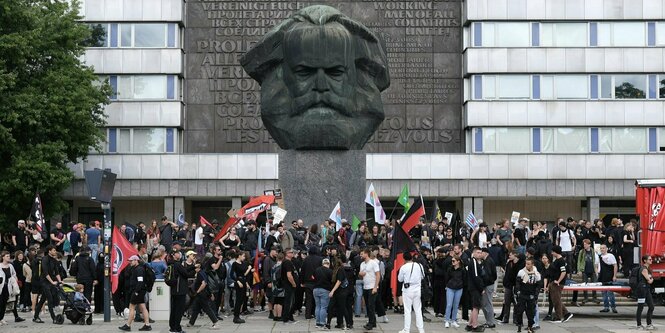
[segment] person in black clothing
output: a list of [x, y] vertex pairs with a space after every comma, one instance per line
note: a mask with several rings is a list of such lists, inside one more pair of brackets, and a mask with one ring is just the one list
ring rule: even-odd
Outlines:
[[182, 255], [182, 251], [172, 251], [173, 260], [168, 264], [172, 265], [173, 273], [176, 279], [176, 285], [170, 288], [171, 298], [169, 321], [169, 332], [178, 333], [182, 333], [181, 320], [186, 309], [186, 296], [188, 292], [188, 279], [195, 276], [195, 270], [193, 265], [188, 265], [188, 269], [181, 263]]
[[256, 222], [251, 220], [246, 223], [247, 229], [242, 235], [241, 240], [242, 248], [246, 251], [250, 252], [250, 255], [248, 259], [254, 258], [255, 257], [258, 244], [258, 238], [260, 231], [256, 227]]
[[221, 327], [217, 323], [218, 319], [211, 307], [210, 307], [212, 295], [209, 293], [207, 283], [208, 278], [205, 272], [201, 268], [201, 264], [197, 263], [194, 265], [195, 271], [194, 292], [192, 303], [191, 316], [187, 325], [187, 327], [193, 327], [199, 315], [202, 311], [208, 315], [213, 324], [211, 328], [216, 329]]
[[271, 272], [277, 260], [278, 249], [274, 247], [270, 249], [269, 255], [265, 256], [262, 263], [261, 268], [261, 279], [263, 286], [267, 303], [269, 314], [269, 319], [274, 319], [274, 314], [273, 309], [274, 299], [272, 291], [272, 276]]
[[524, 266], [524, 258], [515, 250], [509, 253], [509, 258], [505, 267], [505, 274], [502, 283], [504, 287], [504, 301], [501, 314], [495, 318], [502, 321], [500, 322], [504, 324], [510, 323], [509, 322], [511, 307], [514, 304], [513, 289], [516, 283], [517, 274]]
[[247, 294], [249, 286], [249, 281], [247, 280], [251, 277], [250, 273], [254, 270], [252, 267], [244, 262], [246, 258], [246, 253], [242, 251], [239, 252], [235, 262], [232, 264], [231, 268], [235, 277], [235, 292], [236, 298], [234, 301], [234, 317], [233, 322], [237, 324], [245, 323], [245, 320], [240, 318], [241, 311], [247, 300]]
[[515, 295], [517, 296], [515, 312], [515, 319], [517, 323], [518, 330], [516, 331], [520, 332], [523, 324], [523, 314], [526, 310], [528, 323], [528, 332], [533, 333], [534, 320], [536, 308], [536, 304], [538, 299], [538, 294], [540, 287], [541, 275], [535, 267], [534, 264], [534, 260], [530, 258], [526, 260], [524, 268], [519, 271], [516, 278]]
[[[636, 318], [638, 330], [653, 330], [655, 329], [652, 323], [652, 317], [654, 309], [654, 305], [651, 287], [654, 281], [651, 266], [653, 260], [650, 255], [643, 255], [641, 259], [641, 265], [639, 269], [638, 282], [638, 287], [636, 293], [638, 306], [636, 312]], [[647, 306], [646, 321], [647, 327], [642, 326], [642, 313], [645, 305]]]
[[96, 265], [94, 261], [90, 256], [90, 251], [88, 247], [84, 247], [75, 258], [70, 269], [70, 274], [76, 277], [76, 283], [84, 285], [84, 295], [88, 300], [92, 300], [92, 296], [93, 286], [97, 284], [98, 282], [97, 278]]
[[296, 322], [293, 316], [293, 309], [294, 297], [298, 279], [298, 274], [292, 261], [294, 256], [294, 251], [290, 248], [286, 248], [284, 261], [282, 263], [281, 274], [282, 286], [284, 289], [284, 301], [282, 315], [282, 321], [285, 323]]
[[17, 229], [13, 232], [12, 237], [12, 242], [14, 247], [14, 251], [20, 251], [24, 252], [27, 248], [28, 244], [28, 233], [26, 229], [26, 225], [24, 220], [19, 220], [18, 222]]
[[140, 246], [141, 245], [146, 244], [147, 239], [147, 235], [145, 231], [145, 225], [142, 221], [137, 224], [136, 232], [134, 238], [136, 244]]
[[[217, 316], [217, 318], [221, 320], [221, 316], [219, 316], [219, 311], [221, 304], [222, 306], [224, 288], [223, 281], [225, 281], [227, 273], [223, 260], [222, 250], [220, 246], [215, 244], [211, 246], [213, 256], [204, 263], [203, 271], [205, 271], [209, 278], [213, 278], [217, 277], [222, 285], [214, 292], [211, 291], [213, 299], [213, 310]], [[192, 266], [191, 262], [193, 255], [187, 258], [190, 263], [188, 266]]]
[[[42, 295], [35, 309], [33, 322], [38, 323], [44, 323], [39, 317], [39, 314], [46, 301], [48, 301], [49, 312], [54, 323], [56, 323], [56, 318], [54, 310], [57, 304], [56, 289], [58, 285], [62, 283], [62, 280], [59, 272], [56, 247], [53, 245], [48, 245], [46, 248], [47, 255], [42, 258], [40, 279]], [[33, 283], [37, 283], [37, 281], [33, 281]]]
[[340, 329], [344, 329], [344, 319], [346, 319], [346, 328], [353, 327], [352, 309], [347, 306], [348, 300], [348, 294], [351, 290], [350, 284], [345, 272], [344, 265], [345, 259], [342, 255], [334, 259], [335, 260], [332, 273], [331, 271], [332, 283], [332, 288], [328, 296], [332, 297], [329, 308], [334, 310], [328, 312], [327, 319], [325, 327], [329, 329], [333, 316], [333, 312], [336, 316], [336, 324], [335, 328]]
[[[325, 326], [328, 313], [328, 305], [329, 305], [332, 293], [331, 292], [332, 288], [333, 272], [330, 268], [330, 262], [327, 258], [322, 260], [321, 266], [315, 269], [313, 277], [313, 295], [315, 299], [315, 307], [316, 327], [321, 328]], [[307, 258], [313, 257], [311, 256]]]
[[473, 250], [472, 258], [467, 266], [468, 276], [468, 285], [469, 295], [471, 302], [472, 309], [469, 322], [466, 328], [469, 331], [480, 332], [484, 331], [484, 327], [478, 324], [478, 316], [479, 312], [482, 307], [482, 294], [485, 288], [485, 283], [483, 278], [486, 274], [482, 259], [483, 254], [480, 248], [476, 247]]
[[[94, 309], [94, 313], [99, 314], [103, 313], [103, 305], [102, 307], [104, 297], [104, 293], [103, 291], [104, 287], [104, 283], [98, 283], [93, 286], [94, 291], [93, 296], [94, 294], [94, 303], [95, 305]], [[104, 253], [99, 251], [95, 269], [95, 276], [99, 282], [104, 275]], [[114, 302], [115, 305], [115, 299]]]
[[446, 304], [445, 290], [446, 286], [446, 276], [447, 272], [446, 267], [446, 262], [448, 259], [448, 252], [444, 247], [440, 247], [435, 250], [437, 256], [433, 264], [432, 284], [433, 292], [432, 306], [436, 317], [444, 317], [444, 315]]
[[319, 248], [315, 247], [310, 247], [308, 257], [303, 260], [301, 272], [303, 283], [301, 284], [304, 289], [305, 299], [305, 319], [309, 319], [314, 318], [314, 299], [313, 290], [315, 287], [316, 278], [314, 273], [322, 264], [323, 257], [320, 256]]
[[159, 228], [160, 236], [160, 244], [163, 245], [167, 249], [171, 248], [174, 240], [173, 233], [173, 227], [178, 226], [173, 222], [169, 221], [167, 217], [163, 216], [161, 220], [162, 224]]
[[496, 264], [489, 255], [489, 248], [482, 248], [483, 264], [486, 275], [483, 276], [484, 285], [485, 284], [482, 303], [482, 310], [487, 322], [484, 326], [487, 328], [494, 328], [496, 325], [496, 321], [494, 317], [494, 310], [492, 302], [492, 298], [495, 290], [494, 284], [497, 279], [497, 271]]
[[129, 279], [125, 281], [128, 286], [129, 296], [124, 296], [129, 298], [129, 313], [126, 324], [118, 328], [124, 331], [131, 331], [131, 325], [135, 318], [137, 305], [143, 317], [144, 321], [144, 326], [139, 329], [139, 331], [149, 331], [152, 329], [149, 322], [149, 314], [145, 304], [146, 300], [147, 288], [144, 281], [145, 273], [145, 265], [140, 265], [139, 262], [140, 258], [136, 255], [134, 255], [129, 258], [131, 269], [131, 274]]

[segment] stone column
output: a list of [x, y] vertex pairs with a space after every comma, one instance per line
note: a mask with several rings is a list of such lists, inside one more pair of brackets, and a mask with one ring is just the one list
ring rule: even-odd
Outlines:
[[460, 218], [463, 222], [470, 211], [473, 211], [474, 216], [478, 219], [483, 219], [483, 211], [484, 205], [483, 198], [477, 197], [463, 197], [462, 200], [463, 211], [459, 213], [461, 214]]
[[586, 219], [592, 221], [597, 218], [599, 218], [600, 212], [600, 206], [599, 201], [601, 200], [597, 197], [588, 197], [587, 200], [587, 214]]
[[338, 201], [341, 203], [341, 217], [351, 222], [353, 214], [361, 218], [365, 216], [366, 153], [361, 150], [349, 150], [345, 151], [333, 150], [312, 150], [308, 151], [282, 150], [279, 154], [279, 184], [284, 197], [288, 220], [294, 220], [300, 218], [308, 225], [319, 223], [328, 218]]
[[174, 209], [175, 205], [174, 201], [174, 197], [165, 197], [164, 200], [164, 216], [165, 216], [170, 220], [172, 220], [177, 217], [174, 213]]

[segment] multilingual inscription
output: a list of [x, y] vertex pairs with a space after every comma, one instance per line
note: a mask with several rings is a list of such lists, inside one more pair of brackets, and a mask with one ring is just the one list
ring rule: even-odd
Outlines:
[[188, 18], [185, 33], [187, 126], [185, 132], [186, 152], [274, 152], [278, 148], [264, 127], [260, 117], [260, 85], [246, 74], [239, 64], [240, 57], [273, 27], [298, 10], [312, 4], [325, 4], [335, 7], [374, 30], [383, 38], [388, 53], [392, 86], [382, 94], [386, 115], [386, 119], [367, 145], [368, 152], [463, 152], [461, 89], [461, 2], [456, 0], [402, 1], [257, 1], [203, 0], [186, 2]]

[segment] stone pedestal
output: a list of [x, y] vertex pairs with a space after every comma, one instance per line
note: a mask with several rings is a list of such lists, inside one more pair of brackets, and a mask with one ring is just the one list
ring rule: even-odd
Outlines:
[[350, 222], [354, 214], [362, 220], [366, 214], [364, 199], [366, 188], [366, 153], [361, 150], [338, 151], [330, 150], [311, 150], [307, 151], [283, 150], [279, 152], [279, 184], [284, 196], [287, 213], [286, 222], [302, 218], [306, 225], [319, 224], [329, 217], [337, 202], [341, 202], [342, 217]]

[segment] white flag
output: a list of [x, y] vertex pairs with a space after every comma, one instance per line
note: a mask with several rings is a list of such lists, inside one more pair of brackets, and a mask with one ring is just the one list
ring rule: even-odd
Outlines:
[[337, 227], [336, 228], [337, 230], [341, 229], [342, 225], [342, 222], [340, 202], [338, 200], [338, 202], [328, 218], [336, 222]]
[[376, 223], [380, 224], [384, 224], [386, 219], [385, 212], [383, 209], [379, 199], [378, 194], [375, 190], [372, 183], [371, 183], [369, 187], [366, 195], [365, 202], [371, 205], [374, 209], [374, 219]]

